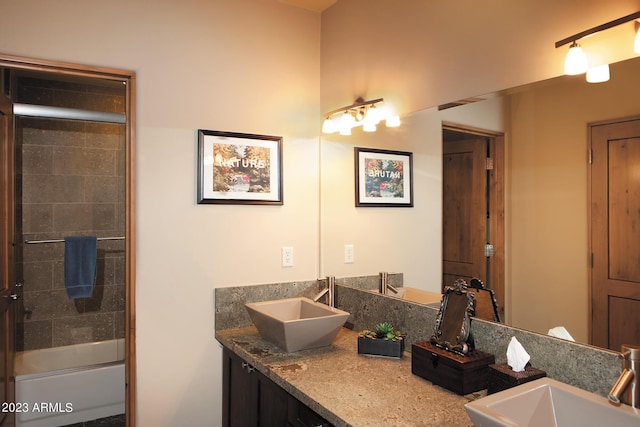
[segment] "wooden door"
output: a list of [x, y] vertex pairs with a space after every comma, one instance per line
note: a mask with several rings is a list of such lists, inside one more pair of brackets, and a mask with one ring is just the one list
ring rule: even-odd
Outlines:
[[487, 174], [486, 170], [487, 144], [486, 138], [476, 137], [468, 139], [443, 143], [443, 286], [450, 285], [458, 278], [463, 278], [469, 283], [471, 278], [476, 277], [485, 283], [487, 278], [487, 262], [484, 251], [487, 240]]
[[591, 160], [590, 175], [590, 247], [592, 263], [591, 279], [592, 311], [591, 324], [592, 344], [619, 351], [622, 344], [640, 344], [640, 118], [610, 123], [590, 125]]
[[[0, 168], [2, 172], [2, 189], [0, 199], [1, 222], [0, 231], [0, 343], [0, 402], [14, 402], [15, 388], [13, 368], [15, 333], [15, 269], [15, 203], [14, 198], [15, 190], [14, 165], [13, 119], [11, 102], [0, 92]], [[0, 415], [0, 426], [14, 426], [15, 418], [13, 413], [2, 411]]]

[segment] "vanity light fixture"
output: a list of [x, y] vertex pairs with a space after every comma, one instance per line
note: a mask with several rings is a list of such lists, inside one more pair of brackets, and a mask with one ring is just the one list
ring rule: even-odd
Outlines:
[[386, 117], [378, 105], [383, 103], [383, 98], [366, 101], [362, 98], [358, 97], [353, 104], [326, 113], [322, 128], [322, 133], [333, 133], [337, 131], [342, 135], [351, 135], [351, 129], [355, 127], [362, 126], [364, 132], [375, 132], [379, 123], [385, 119], [387, 127], [396, 127], [400, 125], [400, 120], [399, 116], [390, 116]]
[[[570, 48], [565, 60], [565, 74], [572, 75], [581, 74], [587, 72], [587, 82], [601, 82], [609, 80], [609, 69], [608, 64], [600, 65], [589, 70], [586, 56], [580, 47], [577, 41], [585, 37], [617, 26], [631, 21], [640, 19], [640, 12], [636, 12], [628, 15], [578, 33], [559, 41], [555, 43], [555, 48], [571, 43]], [[634, 51], [640, 54], [640, 28], [639, 30], [637, 21], [635, 27], [637, 33], [635, 38]]]
[[584, 52], [580, 46], [574, 41], [571, 45], [569, 50], [565, 59], [564, 68], [564, 73], [568, 75], [575, 75], [582, 74], [588, 71], [588, 63], [587, 58]]

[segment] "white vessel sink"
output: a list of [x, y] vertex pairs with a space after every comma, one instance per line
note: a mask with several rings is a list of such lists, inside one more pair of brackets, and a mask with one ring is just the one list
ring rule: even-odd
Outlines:
[[276, 344], [287, 352], [294, 352], [306, 349], [329, 346], [349, 316], [347, 312], [319, 303], [315, 303], [310, 299], [302, 297], [245, 304], [252, 321], [263, 338]]
[[613, 406], [606, 398], [549, 378], [542, 378], [519, 386], [496, 393], [466, 404], [465, 409], [476, 427], [502, 427], [506, 426], [547, 427], [600, 427], [604, 426], [627, 427], [640, 427], [640, 412], [627, 405]]

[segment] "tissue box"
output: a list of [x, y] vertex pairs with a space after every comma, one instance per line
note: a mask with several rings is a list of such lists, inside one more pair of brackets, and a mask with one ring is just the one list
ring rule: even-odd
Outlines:
[[488, 389], [487, 394], [491, 394], [529, 382], [546, 376], [546, 372], [532, 367], [529, 365], [525, 366], [525, 370], [520, 372], [514, 372], [507, 363], [501, 364], [493, 364], [489, 366], [488, 385]]
[[443, 387], [460, 395], [465, 395], [487, 388], [488, 366], [495, 363], [495, 355], [478, 350], [473, 350], [464, 356], [439, 348], [427, 341], [412, 344], [412, 373], [430, 381], [434, 384]]

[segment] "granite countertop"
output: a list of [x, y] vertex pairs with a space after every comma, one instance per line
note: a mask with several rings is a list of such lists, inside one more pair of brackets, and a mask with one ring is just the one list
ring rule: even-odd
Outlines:
[[473, 426], [464, 408], [465, 403], [482, 396], [485, 391], [465, 396], [457, 395], [411, 373], [411, 354], [406, 352], [400, 360], [359, 355], [357, 351], [357, 332], [342, 328], [331, 346], [292, 353], [285, 353], [276, 346], [261, 338], [254, 326], [216, 331], [216, 340], [242, 358], [303, 403], [336, 426]]

